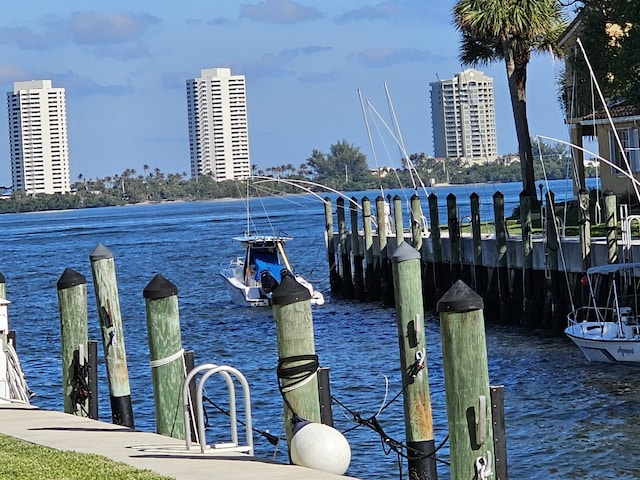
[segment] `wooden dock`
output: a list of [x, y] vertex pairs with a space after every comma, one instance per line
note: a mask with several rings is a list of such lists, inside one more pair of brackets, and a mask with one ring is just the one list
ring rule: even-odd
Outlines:
[[374, 206], [366, 196], [361, 199], [339, 197], [336, 202], [335, 225], [332, 200], [325, 198], [327, 253], [332, 297], [367, 301], [379, 301], [386, 306], [393, 306], [393, 284], [389, 259], [400, 242], [407, 242], [420, 252], [422, 263], [422, 280], [425, 308], [434, 309], [437, 301], [459, 278], [484, 298], [487, 317], [508, 324], [515, 324], [561, 333], [566, 325], [566, 316], [572, 305], [581, 305], [585, 296], [581, 280], [590, 266], [640, 259], [640, 240], [632, 236], [632, 226], [640, 221], [640, 216], [626, 214], [626, 206], [617, 206], [614, 192], [605, 192], [603, 196], [603, 218], [604, 236], [591, 237], [593, 206], [586, 191], [580, 194], [577, 204], [577, 227], [580, 235], [564, 236], [553, 193], [547, 191], [544, 208], [536, 207], [537, 215], [532, 212], [532, 200], [524, 194], [520, 196], [520, 218], [507, 221], [504, 209], [504, 198], [499, 191], [493, 195], [494, 217], [489, 219], [480, 219], [479, 196], [474, 193], [470, 196], [471, 218], [464, 224], [458, 216], [455, 196], [451, 194], [446, 197], [447, 219], [440, 219], [438, 197], [432, 193], [428, 198], [428, 213], [423, 215], [421, 199], [415, 194], [411, 199], [405, 221], [401, 198], [376, 198]]

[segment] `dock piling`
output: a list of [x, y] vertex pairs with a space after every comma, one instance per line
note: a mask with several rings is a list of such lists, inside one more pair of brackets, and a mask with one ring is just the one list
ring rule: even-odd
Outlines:
[[450, 441], [451, 480], [466, 480], [474, 478], [490, 478], [482, 475], [495, 471], [494, 458], [493, 423], [491, 413], [491, 395], [488, 374], [488, 365], [483, 311], [484, 305], [482, 298], [472, 290], [463, 281], [458, 281], [442, 296], [437, 305], [440, 321], [446, 404]]
[[88, 401], [90, 394], [88, 375], [83, 367], [85, 365], [88, 348], [88, 319], [87, 296], [87, 281], [85, 276], [67, 267], [57, 282], [57, 291], [60, 319], [62, 359], [62, 377], [64, 405], [64, 412], [85, 417], [89, 415]]
[[107, 369], [113, 424], [134, 428], [134, 419], [133, 414], [125, 345], [120, 308], [114, 258], [112, 252], [102, 244], [98, 244], [90, 255], [96, 302], [103, 340], [105, 362]]
[[309, 291], [288, 274], [284, 274], [281, 282], [272, 294], [272, 308], [276, 329], [278, 356], [278, 376], [280, 389], [284, 404], [284, 413], [287, 444], [290, 448], [295, 424], [302, 419], [312, 422], [321, 422], [317, 376], [319, 365], [315, 349], [314, 333]]
[[180, 439], [185, 439], [184, 415], [176, 415], [176, 406], [181, 404], [181, 395], [185, 374], [184, 351], [182, 345], [178, 301], [178, 291], [176, 286], [158, 273], [143, 290], [143, 298], [145, 299], [147, 332], [153, 388], [156, 425], [156, 433]]
[[392, 258], [397, 324], [403, 387], [405, 429], [408, 451], [409, 478], [420, 480], [437, 480], [434, 436], [427, 367], [427, 360], [422, 293], [420, 253], [404, 241], [395, 251]]

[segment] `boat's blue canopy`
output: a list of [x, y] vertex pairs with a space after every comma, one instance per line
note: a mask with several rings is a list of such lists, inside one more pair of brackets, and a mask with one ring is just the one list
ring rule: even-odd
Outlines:
[[256, 266], [256, 270], [255, 278], [257, 281], [261, 279], [261, 273], [264, 271], [268, 271], [275, 279], [279, 283], [281, 280], [281, 273], [280, 273], [283, 268], [283, 266], [276, 263], [272, 263], [266, 262], [256, 258], [255, 260]]

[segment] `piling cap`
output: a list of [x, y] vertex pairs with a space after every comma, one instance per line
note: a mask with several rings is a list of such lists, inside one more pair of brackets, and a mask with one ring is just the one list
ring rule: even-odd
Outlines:
[[420, 259], [421, 257], [418, 251], [406, 242], [403, 241], [396, 249], [391, 258], [392, 263], [398, 263], [410, 260]]
[[483, 298], [475, 292], [460, 279], [439, 299], [436, 310], [440, 313], [461, 313], [474, 310], [482, 310], [484, 307]]
[[110, 249], [109, 249], [102, 244], [100, 242], [91, 253], [90, 256], [90, 261], [94, 261], [113, 258], [113, 254]]
[[0, 283], [6, 283], [5, 277], [1, 272], [0, 275]]
[[311, 295], [308, 289], [295, 280], [295, 278], [290, 272], [282, 275], [281, 281], [272, 294], [272, 304], [277, 305], [287, 305], [298, 302], [304, 301], [308, 301], [311, 299]]
[[87, 283], [85, 276], [75, 271], [70, 268], [66, 268], [56, 284], [58, 291], [77, 286], [83, 284]]
[[156, 275], [143, 290], [143, 298], [151, 300], [166, 298], [172, 296], [177, 295], [178, 291], [176, 285], [175, 285], [160, 274], [156, 274]]

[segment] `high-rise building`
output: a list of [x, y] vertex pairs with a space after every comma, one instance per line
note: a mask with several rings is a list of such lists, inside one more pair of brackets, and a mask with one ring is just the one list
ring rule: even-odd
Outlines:
[[13, 191], [23, 191], [29, 194], [49, 194], [70, 192], [70, 177], [65, 88], [53, 88], [51, 80], [32, 80], [34, 81], [15, 82], [13, 92], [7, 92], [9, 131], [9, 138]]
[[188, 80], [186, 86], [187, 94], [191, 169], [191, 176], [210, 175], [218, 181], [243, 179], [250, 175], [250, 166], [245, 75], [231, 75], [230, 68], [212, 68], [201, 70], [201, 77]]
[[494, 100], [493, 79], [474, 69], [468, 69], [449, 79], [430, 83], [431, 89], [431, 103], [435, 158], [458, 158], [473, 162], [482, 162], [493, 161], [497, 156], [497, 141]]

